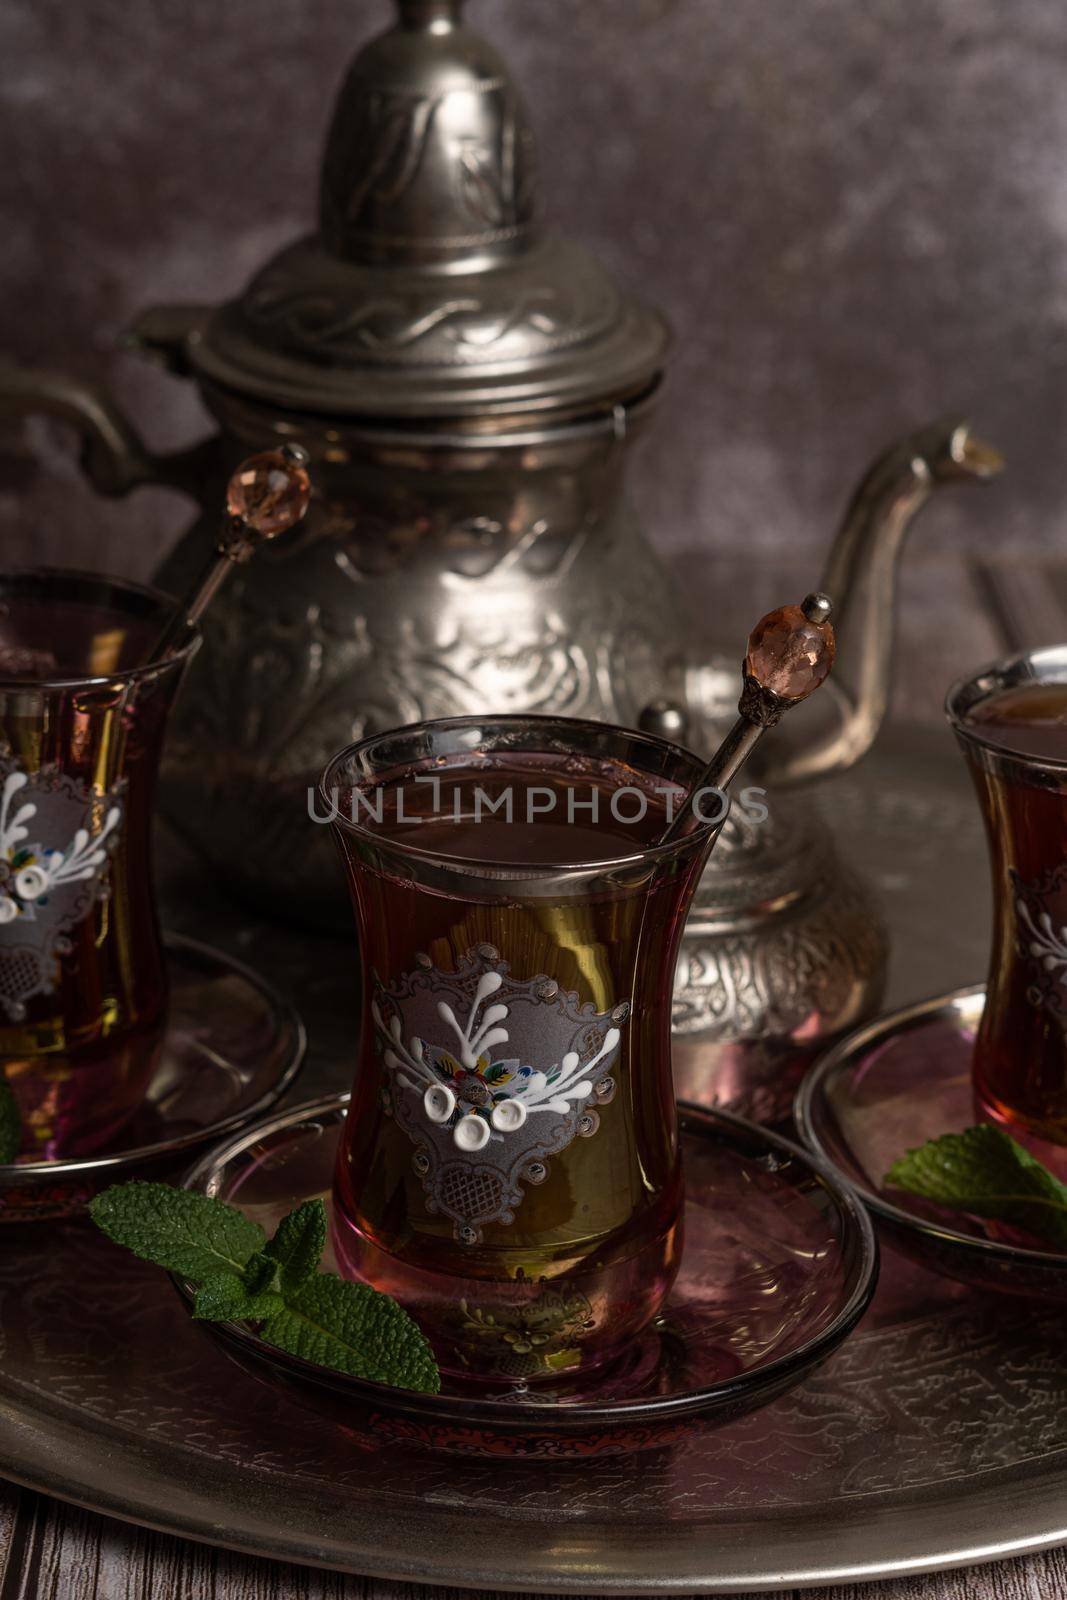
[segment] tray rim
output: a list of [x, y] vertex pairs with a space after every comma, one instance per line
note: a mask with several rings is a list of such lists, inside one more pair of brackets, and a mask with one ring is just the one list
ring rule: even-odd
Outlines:
[[296, 1079], [307, 1052], [307, 1029], [295, 1005], [256, 970], [228, 952], [191, 936], [163, 931], [162, 942], [168, 954], [174, 950], [190, 952], [197, 957], [210, 957], [216, 964], [241, 978], [262, 996], [292, 1036], [292, 1045], [284, 1065], [276, 1080], [249, 1105], [204, 1128], [169, 1139], [116, 1152], [51, 1161], [0, 1164], [0, 1184], [10, 1188], [36, 1188], [44, 1184], [62, 1183], [176, 1156], [243, 1130], [252, 1120], [272, 1110]]
[[[211, 1325], [210, 1333], [249, 1351], [262, 1361], [324, 1387], [337, 1387], [385, 1411], [464, 1424], [509, 1425], [521, 1431], [580, 1432], [636, 1422], [657, 1422], [692, 1416], [738, 1395], [770, 1389], [798, 1367], [802, 1374], [821, 1364], [853, 1332], [871, 1303], [877, 1286], [880, 1262], [877, 1238], [869, 1216], [852, 1186], [816, 1153], [756, 1123], [726, 1111], [682, 1100], [677, 1102], [680, 1125], [685, 1119], [710, 1133], [721, 1123], [738, 1136], [749, 1137], [801, 1162], [820, 1180], [844, 1222], [855, 1229], [854, 1240], [858, 1255], [853, 1288], [828, 1325], [798, 1347], [750, 1373], [660, 1400], [638, 1399], [591, 1408], [529, 1403], [505, 1411], [499, 1402], [417, 1394], [337, 1373], [278, 1350], [235, 1322]], [[250, 1146], [309, 1119], [346, 1114], [351, 1094], [339, 1093], [285, 1109], [204, 1152], [182, 1178], [182, 1187], [213, 1193], [200, 1184]], [[170, 1275], [184, 1301], [191, 1301], [191, 1289], [175, 1274]]]
[[[678, 1524], [665, 1524], [669, 1537], [650, 1542], [642, 1525], [607, 1521], [593, 1526], [605, 1531], [596, 1572], [589, 1566], [589, 1523], [570, 1551], [557, 1537], [552, 1544], [553, 1566], [544, 1566], [543, 1526], [538, 1519], [508, 1525], [509, 1541], [479, 1565], [435, 1562], [426, 1553], [426, 1521], [412, 1509], [407, 1511], [403, 1559], [386, 1556], [381, 1519], [369, 1517], [359, 1550], [327, 1531], [331, 1513], [320, 1484], [300, 1490], [306, 1521], [299, 1531], [281, 1527], [258, 1483], [238, 1508], [244, 1526], [239, 1529], [219, 1521], [220, 1506], [191, 1462], [186, 1481], [160, 1473], [147, 1454], [146, 1443], [123, 1433], [122, 1463], [136, 1500], [101, 1482], [99, 1458], [87, 1456], [81, 1477], [73, 1475], [74, 1448], [85, 1430], [68, 1425], [65, 1438], [52, 1438], [28, 1421], [24, 1424], [25, 1464], [17, 1471], [5, 1462], [2, 1475], [16, 1484], [142, 1527], [253, 1556], [385, 1580], [506, 1592], [572, 1595], [740, 1595], [860, 1583], [975, 1566], [1050, 1549], [1067, 1542], [1066, 1471], [1062, 1471], [1039, 1500], [1028, 1482], [1003, 1483], [1004, 1472], [991, 1473], [977, 1496], [960, 1487], [935, 1507], [947, 1506], [950, 1535], [932, 1551], [924, 1520], [932, 1511], [928, 1488], [898, 1494], [892, 1507], [877, 1502], [874, 1516], [863, 1515], [874, 1496], [857, 1497], [856, 1508], [836, 1506], [831, 1537], [819, 1534], [808, 1506], [789, 1507], [779, 1516], [749, 1513], [725, 1524], [703, 1518], [691, 1551], [679, 1549]], [[1007, 1538], [989, 1539], [988, 1528], [1008, 1510], [1029, 1522]], [[783, 1564], [767, 1575], [769, 1524], [784, 1530], [783, 1546], [770, 1557]], [[447, 1518], [457, 1530], [470, 1528], [468, 1515], [436, 1509], [435, 1519]], [[157, 1505], [144, 1508], [146, 1486], [156, 1491]], [[676, 1570], [663, 1573], [665, 1548], [669, 1548]], [[824, 1545], [820, 1558], [805, 1551], [813, 1540]], [[238, 1485], [247, 1476], [231, 1469]]]
[[827, 1081], [841, 1074], [862, 1053], [951, 1012], [963, 1016], [985, 999], [985, 983], [958, 988], [882, 1013], [851, 1032], [815, 1060], [798, 1087], [794, 1103], [794, 1117], [801, 1143], [831, 1168], [840, 1183], [850, 1186], [875, 1217], [914, 1233], [949, 1241], [955, 1249], [985, 1260], [1000, 1260], [1067, 1274], [1067, 1253], [1029, 1248], [961, 1232], [948, 1224], [936, 1223], [891, 1202], [843, 1170], [832, 1153], [826, 1149], [814, 1125], [813, 1104], [826, 1090]]

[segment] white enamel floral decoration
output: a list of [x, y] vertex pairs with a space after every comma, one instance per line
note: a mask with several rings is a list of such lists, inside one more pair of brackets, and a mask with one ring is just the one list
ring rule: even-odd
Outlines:
[[[11, 892], [0, 894], [0, 925], [10, 924], [23, 915], [34, 917], [36, 904], [60, 886], [93, 879], [107, 859], [106, 843], [121, 821], [121, 808], [113, 805], [107, 813], [102, 831], [93, 838], [85, 827], [79, 828], [65, 848], [48, 850], [39, 844], [29, 847], [27, 852], [31, 859], [15, 869], [9, 880]], [[28, 783], [27, 774], [16, 769], [7, 775], [0, 798], [0, 859], [13, 866], [23, 844], [29, 837], [28, 823], [37, 815], [37, 805], [31, 802], [24, 803], [12, 814], [12, 802]]]
[[1034, 915], [1023, 896], [1016, 898], [1016, 911], [1027, 933], [1029, 954], [1039, 961], [1047, 973], [1051, 973], [1059, 969], [1059, 982], [1067, 987], [1067, 927], [1055, 928], [1050, 914], [1046, 911], [1041, 912], [1035, 921]]
[[384, 1063], [396, 1076], [398, 1087], [422, 1091], [423, 1112], [431, 1124], [451, 1124], [453, 1141], [461, 1151], [479, 1151], [494, 1137], [502, 1139], [521, 1130], [531, 1114], [569, 1112], [574, 1102], [585, 1102], [594, 1091], [594, 1069], [615, 1052], [621, 1038], [619, 1028], [609, 1028], [595, 1054], [585, 1061], [573, 1050], [543, 1070], [511, 1057], [491, 1057], [492, 1048], [508, 1042], [508, 1004], [491, 1004], [479, 1018], [481, 1007], [503, 986], [500, 972], [487, 971], [480, 977], [465, 1025], [461, 1024], [451, 1004], [443, 1000], [437, 1003], [437, 1013], [456, 1041], [452, 1049], [413, 1036], [404, 1042], [401, 1019], [394, 1015], [387, 1026], [376, 1001], [371, 1010], [384, 1043]]

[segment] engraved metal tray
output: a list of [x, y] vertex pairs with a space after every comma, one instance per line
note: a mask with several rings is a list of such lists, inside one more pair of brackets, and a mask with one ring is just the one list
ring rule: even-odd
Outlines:
[[[748, 1593], [958, 1566], [1067, 1541], [1067, 1362], [1058, 1308], [988, 1296], [940, 1279], [886, 1249], [879, 1295], [860, 1328], [817, 1374], [759, 1413], [635, 1457], [582, 1462], [463, 1459], [398, 1449], [366, 1450], [335, 1424], [243, 1373], [182, 1313], [167, 1276], [120, 1254], [82, 1223], [5, 1231], [0, 1258], [0, 1470], [11, 1478], [117, 1516], [249, 1552], [370, 1574], [442, 1584], [574, 1593]], [[955, 751], [936, 734], [884, 739], [873, 762], [828, 790], [825, 807], [850, 854], [864, 841], [864, 866], [883, 892], [897, 939], [890, 1003], [977, 979], [986, 965], [987, 889], [977, 814]], [[355, 952], [338, 943], [252, 924], [202, 897], [195, 912], [261, 970], [299, 996], [310, 1030], [310, 1062], [298, 1085], [301, 1099], [344, 1086], [354, 1007]]]

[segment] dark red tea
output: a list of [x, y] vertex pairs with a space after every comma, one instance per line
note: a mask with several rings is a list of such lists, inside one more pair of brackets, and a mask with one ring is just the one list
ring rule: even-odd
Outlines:
[[392, 776], [362, 797], [379, 803], [376, 817], [360, 810], [367, 834], [339, 828], [365, 947], [365, 1009], [360, 1061], [336, 1183], [337, 1251], [345, 1269], [401, 1297], [437, 1336], [446, 1360], [484, 1376], [533, 1376], [574, 1366], [590, 1338], [602, 1358], [649, 1320], [672, 1282], [679, 1259], [681, 1188], [669, 1054], [670, 999], [677, 943], [708, 831], [657, 859], [643, 855], [664, 832], [678, 787], [617, 762], [548, 754], [495, 754], [472, 763], [461, 758]]
[[979, 702], [964, 717], [959, 730], [982, 808], [991, 852], [994, 886], [994, 938], [986, 1006], [974, 1052], [975, 1089], [981, 1111], [1053, 1146], [1067, 1146], [1067, 683], [1030, 682], [1002, 690]]
[[1067, 762], [1067, 683], [1031, 682], [1001, 691], [978, 703], [966, 716], [966, 723], [984, 738], [1004, 750], [1037, 759]]

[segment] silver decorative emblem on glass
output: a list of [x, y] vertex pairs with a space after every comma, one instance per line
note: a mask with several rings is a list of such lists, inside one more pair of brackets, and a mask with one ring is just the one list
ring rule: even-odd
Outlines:
[[119, 786], [102, 796], [55, 769], [42, 769], [30, 777], [9, 757], [0, 757], [0, 1005], [12, 1021], [22, 1020], [27, 999], [54, 991], [60, 956], [69, 953], [69, 933], [86, 919], [95, 903], [106, 895], [109, 858], [118, 842], [124, 818]]
[[372, 1013], [386, 1074], [386, 1108], [416, 1146], [413, 1161], [431, 1208], [453, 1219], [456, 1239], [474, 1245], [488, 1222], [512, 1223], [527, 1184], [541, 1184], [547, 1175], [547, 1160], [581, 1137], [592, 1137], [599, 1125], [599, 1109], [613, 1100], [616, 1084], [610, 1073], [631, 1008], [626, 1001], [601, 1014], [545, 976], [516, 979], [493, 947], [482, 944], [461, 957], [456, 972], [444, 972], [422, 957], [418, 969], [387, 987], [376, 980]]
[[1050, 1012], [1062, 1029], [1067, 1030], [1067, 863], [1062, 863], [1041, 875], [1036, 881], [1027, 884], [1015, 870], [1010, 873], [1015, 893], [1015, 906], [1020, 952], [1028, 961], [1031, 981], [1027, 994], [1030, 1002]]

